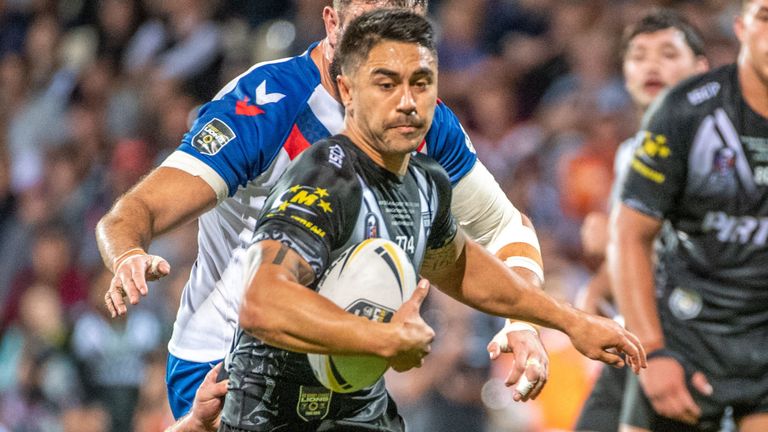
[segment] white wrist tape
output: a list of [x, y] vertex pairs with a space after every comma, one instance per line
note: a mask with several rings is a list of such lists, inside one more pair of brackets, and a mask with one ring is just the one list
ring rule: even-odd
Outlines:
[[518, 331], [527, 330], [532, 332], [538, 335], [538, 330], [534, 326], [530, 324], [525, 322], [515, 321], [506, 320], [505, 325], [502, 330], [506, 333], [513, 331]]
[[527, 269], [531, 271], [538, 277], [540, 281], [544, 282], [544, 277], [543, 270], [539, 263], [532, 259], [527, 257], [519, 256], [512, 256], [506, 258], [504, 262], [507, 267], [518, 267]]

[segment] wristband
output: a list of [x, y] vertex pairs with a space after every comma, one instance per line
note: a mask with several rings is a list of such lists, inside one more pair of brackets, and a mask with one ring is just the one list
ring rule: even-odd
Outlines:
[[646, 354], [646, 359], [651, 360], [655, 358], [660, 358], [664, 357], [667, 358], [671, 358], [677, 361], [682, 364], [684, 364], [684, 361], [680, 355], [676, 352], [666, 348], [660, 348], [650, 352]]
[[123, 253], [116, 257], [113, 261], [113, 267], [112, 271], [114, 273], [122, 262], [129, 257], [135, 255], [146, 255], [146, 252], [140, 247], [135, 247], [123, 252]]

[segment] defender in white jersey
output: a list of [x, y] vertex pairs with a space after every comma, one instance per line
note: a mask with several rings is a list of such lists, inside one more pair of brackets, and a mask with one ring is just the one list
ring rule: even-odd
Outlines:
[[[327, 38], [313, 45], [301, 56], [259, 64], [225, 86], [211, 102], [203, 106], [195, 123], [177, 151], [117, 203], [98, 225], [97, 236], [104, 261], [116, 274], [105, 299], [114, 317], [127, 312], [124, 295], [135, 305], [147, 291], [146, 281], [166, 275], [171, 269], [164, 259], [143, 252], [154, 236], [170, 231], [184, 222], [199, 216], [199, 254], [183, 295], [169, 348], [168, 387], [172, 409], [177, 417], [189, 410], [195, 390], [209, 369], [227, 354], [237, 322], [238, 303], [243, 294], [232, 290], [240, 284], [222, 283], [241, 241], [252, 237], [255, 220], [269, 191], [292, 158], [318, 140], [341, 131], [344, 110], [338, 102], [330, 68], [333, 51], [344, 25], [366, 10], [382, 6], [405, 6], [425, 10], [427, 1], [410, 0], [366, 1], [338, 1], [324, 10]], [[453, 186], [453, 212], [463, 229], [501, 258], [532, 284], [539, 285], [543, 277], [538, 241], [529, 221], [512, 206], [486, 169], [477, 161], [469, 139], [454, 114], [438, 101], [433, 125], [420, 149], [438, 161], [448, 173]], [[508, 378], [508, 385], [516, 384], [524, 372], [531, 385], [515, 390], [514, 399], [523, 400], [537, 396], [547, 379], [547, 355], [534, 329], [522, 322], [505, 327], [489, 348], [494, 356], [514, 350], [516, 365]]]

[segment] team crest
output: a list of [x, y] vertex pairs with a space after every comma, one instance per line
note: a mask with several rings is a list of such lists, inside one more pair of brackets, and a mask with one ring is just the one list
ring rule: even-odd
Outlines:
[[365, 221], [365, 231], [366, 229], [365, 237], [366, 239], [375, 238], [379, 238], [379, 221], [377, 216], [372, 213], [367, 213]]
[[735, 151], [730, 148], [726, 147], [721, 148], [715, 153], [713, 163], [713, 171], [715, 174], [724, 175], [728, 174], [733, 171], [735, 165], [735, 161], [736, 157]]
[[331, 391], [323, 387], [300, 386], [298, 400], [296, 410], [299, 417], [308, 422], [310, 421], [321, 420], [327, 416], [329, 411], [332, 395]]
[[209, 155], [213, 155], [217, 153], [229, 142], [236, 137], [232, 129], [224, 122], [216, 118], [214, 118], [201, 128], [201, 129], [192, 139], [192, 143], [193, 147], [203, 154]]

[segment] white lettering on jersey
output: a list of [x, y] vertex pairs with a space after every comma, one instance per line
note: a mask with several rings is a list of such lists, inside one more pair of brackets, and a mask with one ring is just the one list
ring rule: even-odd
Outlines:
[[328, 162], [333, 165], [340, 169], [341, 169], [345, 156], [345, 154], [340, 146], [336, 144], [328, 148], [330, 152]]
[[717, 82], [710, 82], [689, 92], [688, 92], [687, 96], [690, 103], [695, 106], [700, 104], [716, 96], [720, 89], [721, 85]]

